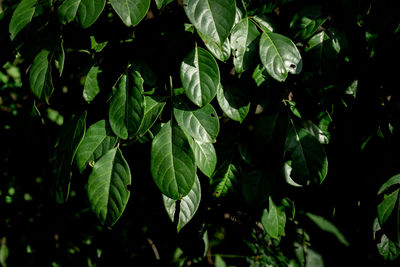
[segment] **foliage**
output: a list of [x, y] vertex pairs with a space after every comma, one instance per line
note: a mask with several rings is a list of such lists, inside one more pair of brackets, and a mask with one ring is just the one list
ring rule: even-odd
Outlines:
[[62, 0], [56, 1], [34, 0], [10, 1], [0, 1], [0, 77], [1, 161], [0, 203], [2, 210], [0, 233], [0, 263], [4, 266], [110, 266], [118, 260], [124, 267], [133, 264], [171, 266], [207, 265], [216, 266], [338, 266], [345, 257], [351, 266], [394, 264], [400, 254], [400, 178], [399, 157], [400, 99], [395, 85], [397, 68], [387, 64], [400, 61], [398, 49], [400, 21], [399, 4], [387, 1], [197, 0], [144, 0], [128, 1]]

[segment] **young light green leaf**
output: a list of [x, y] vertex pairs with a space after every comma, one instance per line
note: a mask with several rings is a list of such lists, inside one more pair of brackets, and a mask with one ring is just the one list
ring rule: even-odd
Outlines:
[[115, 11], [121, 19], [126, 26], [135, 26], [144, 18], [148, 11], [150, 6], [150, 0], [110, 0], [111, 5]]
[[212, 177], [210, 182], [213, 194], [216, 198], [226, 195], [230, 192], [231, 192], [235, 191], [234, 187], [238, 182], [239, 172], [236, 166], [230, 161], [224, 161], [217, 170]]
[[307, 212], [306, 215], [309, 218], [322, 230], [330, 233], [336, 236], [336, 237], [340, 242], [346, 246], [349, 246], [349, 243], [344, 236], [338, 229], [337, 227], [330, 222], [324, 218], [320, 216], [312, 214]]
[[164, 107], [166, 103], [165, 98], [161, 97], [153, 96], [145, 96], [145, 108], [143, 118], [143, 120], [138, 131], [138, 135], [143, 135], [149, 130], [159, 117], [161, 114]]
[[231, 45], [233, 52], [234, 60], [234, 64], [236, 72], [241, 73], [246, 70], [252, 65], [254, 56], [257, 50], [258, 40], [260, 34], [255, 25], [247, 18], [243, 18], [233, 29], [231, 35]]
[[297, 129], [293, 127], [288, 134], [285, 145], [285, 151], [291, 152], [292, 165], [292, 169], [290, 176], [295, 182], [303, 185], [307, 185], [311, 183], [321, 183], [326, 177], [328, 166], [327, 156], [323, 147], [316, 138], [304, 129]]
[[393, 212], [398, 201], [399, 197], [399, 193], [400, 189], [398, 189], [386, 196], [384, 200], [378, 205], [377, 209], [378, 213], [378, 217], [380, 225], [384, 225], [385, 223]]
[[202, 173], [206, 175], [207, 177], [211, 177], [216, 167], [217, 159], [216, 152], [214, 147], [212, 143], [202, 143], [194, 139], [192, 140], [190, 137], [189, 141], [191, 145], [192, 149], [194, 153], [196, 164]]
[[38, 0], [22, 0], [18, 5], [12, 15], [9, 26], [9, 31], [11, 35], [11, 40], [13, 40], [21, 30], [23, 30], [32, 20], [34, 14], [36, 10], [38, 4]]
[[122, 76], [119, 81], [116, 94], [112, 98], [109, 109], [109, 119], [111, 127], [116, 135], [122, 139], [126, 139], [129, 137], [133, 137], [137, 133], [142, 122], [145, 108], [145, 105], [143, 93], [143, 80], [137, 71], [132, 71], [129, 69], [127, 73]]
[[263, 202], [267, 200], [269, 193], [269, 189], [268, 178], [262, 171], [256, 170], [251, 172], [243, 178], [242, 183], [242, 188], [243, 194], [245, 198], [250, 205], [255, 206], [263, 204]]
[[385, 191], [392, 186], [398, 184], [396, 185], [400, 185], [400, 174], [398, 174], [392, 177], [383, 184], [380, 188], [378, 192], [378, 195], [382, 194]]
[[236, 15], [236, 7], [235, 0], [184, 0], [183, 2], [184, 8], [188, 18], [195, 27], [199, 31], [205, 36], [215, 41], [221, 47], [230, 33], [234, 23]]
[[220, 84], [217, 91], [217, 98], [219, 105], [224, 113], [231, 119], [237, 121], [241, 123], [247, 115], [249, 111], [250, 107], [250, 103], [247, 99], [247, 95], [243, 91], [238, 88], [231, 86], [224, 86], [224, 87]]
[[178, 104], [175, 101], [173, 110], [175, 118], [179, 126], [187, 133], [195, 139], [201, 142], [211, 143], [216, 141], [216, 138], [219, 132], [219, 120], [215, 110], [210, 103], [199, 109], [192, 109], [187, 105], [182, 102]]
[[76, 16], [78, 21], [82, 28], [87, 28], [93, 24], [98, 18], [102, 12], [105, 6], [106, 0], [65, 0], [60, 6], [57, 11], [59, 19], [60, 19], [61, 23], [65, 24], [71, 22]]
[[196, 46], [194, 50], [182, 62], [180, 74], [183, 87], [187, 96], [192, 102], [201, 107], [207, 104], [215, 97], [218, 86], [220, 82], [220, 75], [217, 63], [212, 55], [204, 49]]
[[96, 40], [94, 36], [90, 36], [91, 44], [91, 49], [95, 51], [96, 52], [101, 52], [105, 47], [108, 43], [108, 41], [103, 42], [99, 43]]
[[276, 33], [268, 32], [263, 32], [261, 36], [259, 52], [261, 61], [266, 69], [270, 76], [279, 81], [284, 81], [287, 77], [289, 72], [295, 74], [301, 73], [302, 65], [302, 61], [301, 56], [297, 48], [293, 42], [288, 38], [282, 35]]
[[76, 154], [76, 162], [78, 169], [82, 172], [86, 167], [89, 162], [94, 161], [96, 162], [97, 160], [116, 145], [117, 141], [117, 137], [113, 133], [107, 121], [101, 120], [90, 126], [86, 133], [84, 138]]
[[87, 187], [88, 197], [92, 210], [101, 223], [106, 226], [111, 226], [115, 224], [122, 214], [127, 204], [130, 194], [127, 188], [131, 183], [131, 173], [128, 165], [121, 152], [118, 148], [113, 148], [101, 157], [95, 164], [89, 178]]
[[179, 215], [177, 225], [177, 231], [179, 232], [193, 217], [197, 211], [200, 204], [201, 196], [201, 189], [199, 180], [197, 176], [192, 188], [189, 193], [180, 200], [175, 200], [163, 195], [164, 206], [171, 220], [174, 222], [175, 215], [176, 209], [176, 205], [179, 205]]
[[262, 215], [261, 222], [264, 228], [268, 235], [269, 235], [273, 238], [277, 238], [282, 235], [284, 234], [284, 232], [286, 221], [286, 215], [284, 211], [279, 207], [276, 206], [271, 197], [269, 199], [269, 210], [265, 209]]
[[152, 143], [151, 152], [151, 171], [153, 179], [162, 193], [172, 199], [176, 200], [180, 199], [188, 194], [192, 188], [196, 177], [196, 167], [194, 155], [186, 135], [178, 126], [170, 122], [166, 123], [154, 138]]
[[32, 91], [38, 98], [42, 97], [44, 91], [46, 99], [50, 96], [53, 90], [53, 86], [51, 78], [51, 68], [50, 63], [51, 53], [49, 50], [43, 49], [36, 56], [30, 69], [29, 74], [29, 80]]
[[200, 37], [203, 41], [210, 52], [218, 59], [223, 62], [226, 62], [229, 58], [231, 54], [231, 46], [229, 38], [227, 38], [223, 44], [221, 46], [211, 39], [209, 39], [198, 31], [198, 33]]
[[86, 78], [83, 91], [83, 98], [89, 103], [93, 100], [96, 95], [100, 92], [100, 88], [98, 78], [98, 74], [102, 72], [100, 71], [99, 66], [93, 65], [95, 66], [92, 66], [87, 75]]
[[314, 5], [303, 8], [300, 12], [296, 13], [292, 20], [290, 24], [290, 28], [294, 31], [294, 38], [300, 38], [301, 40], [305, 40], [312, 36], [327, 19], [322, 15], [322, 10], [321, 6]]

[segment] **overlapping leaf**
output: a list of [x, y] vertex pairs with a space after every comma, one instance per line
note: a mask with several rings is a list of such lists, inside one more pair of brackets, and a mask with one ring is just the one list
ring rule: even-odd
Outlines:
[[326, 20], [327, 18], [323, 16], [321, 6], [313, 5], [315, 6], [310, 6], [303, 9], [299, 12], [295, 14], [290, 24], [290, 28], [294, 31], [294, 38], [300, 38], [301, 40], [305, 40], [312, 36], [322, 25]]
[[202, 173], [209, 177], [211, 177], [216, 167], [217, 159], [217, 157], [215, 149], [213, 144], [211, 143], [202, 143], [194, 139], [193, 140], [189, 139], [192, 149], [194, 153], [196, 164]]
[[209, 39], [205, 36], [198, 32], [198, 33], [200, 37], [203, 41], [210, 52], [218, 59], [223, 62], [224, 62], [229, 59], [229, 58], [231, 54], [231, 47], [229, 38], [227, 38], [223, 44], [221, 46], [211, 39]]
[[217, 98], [219, 105], [225, 114], [231, 119], [237, 121], [241, 123], [247, 115], [249, 111], [250, 107], [250, 103], [247, 99], [246, 94], [238, 88], [231, 86], [225, 86], [219, 85], [217, 92]]
[[166, 103], [165, 98], [161, 97], [151, 96], [145, 96], [145, 108], [143, 118], [143, 120], [138, 131], [139, 136], [140, 135], [144, 135], [151, 127], [155, 122], [161, 114], [164, 107]]
[[267, 200], [269, 192], [268, 178], [262, 171], [256, 170], [251, 172], [244, 177], [242, 181], [242, 190], [245, 198], [249, 204], [255, 206], [263, 204], [263, 202]]
[[61, 22], [65, 24], [70, 22], [76, 17], [78, 21], [82, 28], [87, 28], [93, 24], [98, 18], [103, 10], [105, 6], [106, 0], [65, 0], [58, 9], [58, 16]]
[[110, 0], [111, 5], [115, 11], [121, 19], [125, 25], [130, 26], [135, 26], [144, 18], [148, 11], [150, 6], [150, 0]]

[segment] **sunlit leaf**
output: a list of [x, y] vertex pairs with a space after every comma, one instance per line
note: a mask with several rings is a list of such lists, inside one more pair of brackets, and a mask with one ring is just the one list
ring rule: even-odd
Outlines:
[[135, 26], [144, 18], [148, 11], [150, 6], [150, 0], [110, 0], [111, 5], [115, 11], [121, 19], [126, 26]]

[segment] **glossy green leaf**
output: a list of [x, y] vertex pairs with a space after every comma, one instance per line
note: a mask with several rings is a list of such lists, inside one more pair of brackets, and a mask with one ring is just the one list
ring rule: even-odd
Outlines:
[[274, 31], [274, 27], [270, 19], [264, 16], [261, 17], [257, 16], [252, 17], [252, 18], [262, 30], [262, 31], [267, 32], [272, 32]]
[[153, 179], [160, 190], [166, 196], [175, 200], [180, 199], [188, 194], [192, 188], [196, 177], [196, 169], [195, 158], [187, 137], [185, 133], [176, 125], [170, 121], [162, 127], [153, 140], [151, 150], [151, 171]]
[[295, 182], [303, 185], [307, 185], [311, 183], [321, 183], [326, 177], [328, 166], [327, 156], [323, 147], [319, 142], [317, 138], [304, 129], [297, 129], [293, 127], [288, 134], [285, 145], [285, 151], [291, 152], [292, 166], [292, 170], [290, 176]]
[[261, 222], [267, 234], [271, 236], [273, 238], [277, 238], [282, 235], [284, 234], [284, 232], [286, 221], [286, 215], [284, 211], [279, 207], [278, 208], [272, 200], [272, 198], [269, 198], [269, 210], [265, 209], [262, 215]]
[[243, 91], [236, 87], [230, 86], [225, 86], [219, 85], [217, 92], [217, 98], [219, 105], [224, 113], [231, 119], [237, 121], [241, 123], [247, 115], [249, 111], [250, 107], [250, 103], [247, 98], [247, 95]]
[[264, 201], [266, 201], [268, 197], [269, 193], [269, 189], [268, 178], [263, 172], [258, 170], [254, 170], [245, 176], [242, 181], [242, 188], [243, 194], [248, 203], [253, 206], [262, 205]]
[[218, 86], [220, 82], [220, 75], [217, 63], [212, 55], [204, 49], [196, 46], [196, 47], [182, 62], [180, 74], [183, 87], [187, 96], [192, 102], [201, 107], [207, 104], [215, 97]]
[[148, 11], [150, 6], [150, 0], [109, 0], [113, 8], [118, 15], [126, 26], [136, 26], [144, 18]]
[[200, 37], [201, 38], [208, 49], [216, 58], [223, 62], [226, 62], [229, 58], [231, 54], [231, 47], [229, 38], [227, 38], [221, 46], [211, 39], [209, 39], [198, 31], [198, 33]]
[[399, 174], [392, 177], [383, 184], [380, 188], [378, 192], [378, 195], [381, 194], [388, 189], [394, 185], [400, 185], [400, 174]]
[[319, 54], [322, 54], [323, 44], [330, 39], [328, 35], [323, 31], [315, 35], [311, 38], [308, 41], [305, 47], [305, 52], [307, 52], [313, 49], [317, 49], [318, 48], [320, 49]]
[[211, 182], [212, 191], [214, 196], [218, 198], [219, 197], [226, 195], [231, 192], [231, 193], [235, 191], [234, 188], [235, 186], [238, 182], [239, 172], [237, 168], [233, 163], [229, 161], [224, 161], [216, 171], [213, 176], [210, 182]]
[[293, 42], [288, 38], [282, 35], [276, 33], [268, 32], [263, 32], [261, 36], [259, 47], [259, 53], [262, 64], [263, 64], [270, 76], [279, 81], [283, 81], [287, 79], [288, 73], [297, 74], [301, 72], [302, 66], [302, 61], [301, 56], [297, 48]]
[[399, 193], [400, 189], [398, 189], [386, 196], [385, 197], [383, 201], [379, 204], [377, 209], [378, 213], [378, 217], [380, 225], [384, 225], [393, 212], [398, 201], [399, 197]]
[[61, 23], [65, 24], [71, 22], [76, 17], [78, 21], [82, 28], [87, 28], [93, 24], [98, 18], [102, 12], [105, 6], [106, 0], [65, 0], [60, 6], [57, 11], [59, 19], [60, 19]]
[[257, 50], [259, 40], [258, 38], [260, 34], [256, 26], [247, 18], [243, 18], [233, 29], [231, 35], [231, 45], [233, 53], [234, 59], [234, 64], [236, 72], [241, 73], [244, 71], [249, 69], [253, 63], [254, 56]]
[[93, 65], [95, 66], [92, 66], [87, 75], [86, 78], [83, 91], [83, 98], [89, 103], [93, 100], [96, 95], [100, 92], [100, 88], [98, 78], [98, 74], [102, 72], [100, 71], [99, 66]]
[[302, 40], [305, 40], [312, 36], [327, 19], [322, 15], [322, 10], [321, 6], [314, 5], [312, 6], [306, 7], [299, 12], [295, 14], [290, 24], [290, 28], [294, 31], [294, 38], [298, 38]]
[[22, 30], [31, 22], [38, 4], [38, 0], [22, 0], [18, 5], [12, 15], [9, 26], [9, 31], [11, 35], [11, 40], [13, 40], [21, 30]]
[[330, 233], [334, 235], [340, 242], [346, 246], [349, 246], [349, 243], [344, 236], [338, 229], [336, 226], [324, 218], [320, 216], [312, 214], [307, 212], [306, 215], [309, 218], [322, 230]]
[[128, 165], [121, 152], [117, 147], [110, 150], [99, 159], [94, 166], [91, 174], [90, 174], [87, 187], [88, 197], [92, 210], [98, 219], [103, 225], [110, 226], [115, 224], [122, 214], [127, 204], [130, 194], [129, 190], [127, 188], [131, 183], [131, 173]]
[[143, 135], [149, 130], [159, 117], [161, 114], [164, 107], [166, 103], [165, 98], [161, 97], [153, 96], [145, 96], [145, 107], [143, 119], [139, 129], [138, 132], [139, 135]]
[[303, 121], [302, 125], [304, 128], [306, 130], [315, 137], [316, 137], [321, 144], [328, 144], [329, 142], [328, 136], [322, 131], [319, 127], [309, 120], [304, 120], [306, 121]]
[[211, 143], [216, 141], [217, 136], [219, 132], [219, 120], [215, 110], [210, 103], [199, 109], [193, 109], [181, 102], [180, 104], [174, 102], [174, 106], [173, 110], [175, 118], [179, 126], [188, 134], [200, 142], [206, 142]]
[[215, 168], [216, 168], [217, 158], [216, 152], [213, 144], [211, 143], [202, 143], [194, 139], [193, 140], [189, 139], [192, 149], [194, 153], [196, 164], [200, 171], [208, 177], [211, 177], [214, 172]]
[[144, 116], [145, 105], [143, 93], [143, 80], [137, 71], [128, 70], [128, 72], [121, 77], [117, 86], [117, 91], [110, 102], [109, 113], [109, 119], [111, 127], [116, 135], [121, 138], [124, 139], [135, 136], [138, 131]]
[[179, 205], [179, 211], [178, 222], [176, 222], [178, 232], [191, 220], [197, 211], [200, 204], [201, 196], [201, 189], [199, 180], [197, 176], [192, 188], [189, 193], [180, 200], [175, 200], [163, 195], [163, 199], [164, 205], [170, 219], [174, 222], [176, 210], [176, 205]]
[[78, 169], [82, 172], [90, 162], [94, 161], [95, 162], [108, 151], [116, 145], [117, 141], [117, 137], [113, 133], [107, 121], [101, 120], [90, 126], [86, 133], [84, 138], [76, 154], [76, 162]]
[[53, 90], [53, 85], [51, 77], [51, 68], [50, 64], [51, 54], [50, 50], [42, 49], [36, 56], [30, 69], [29, 74], [29, 80], [32, 91], [38, 98], [41, 98], [43, 94], [46, 98], [48, 100]]
[[183, 3], [187, 16], [196, 29], [209, 39], [213, 40], [221, 46], [223, 44], [230, 33], [234, 23], [236, 15], [236, 7], [235, 0], [184, 0]]

